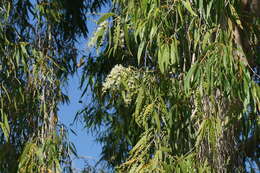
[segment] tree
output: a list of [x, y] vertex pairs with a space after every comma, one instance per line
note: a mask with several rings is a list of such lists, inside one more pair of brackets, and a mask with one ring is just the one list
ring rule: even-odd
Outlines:
[[184, 0], [180, 1], [164, 0], [114, 0], [111, 12], [103, 15], [98, 22], [99, 26], [92, 38], [90, 45], [94, 45], [100, 52], [99, 56], [88, 57], [82, 78], [82, 86], [86, 92], [89, 87], [92, 92], [92, 99], [90, 104], [80, 112], [84, 119], [88, 128], [98, 135], [97, 140], [103, 144], [102, 160], [106, 161], [109, 166], [116, 167], [117, 172], [247, 172], [259, 170], [260, 166], [260, 142], [260, 122], [259, 117], [260, 101], [260, 87], [253, 79], [260, 78], [256, 71], [259, 67], [259, 38], [260, 1], [236, 0]]
[[61, 87], [66, 83], [67, 76], [75, 72], [77, 65], [77, 51], [75, 44], [78, 38], [82, 36], [86, 37], [88, 32], [86, 24], [87, 12], [98, 10], [107, 0], [87, 1], [76, 0], [72, 2], [67, 0], [0, 0], [0, 7], [0, 99], [0, 169], [1, 173], [23, 172], [61, 172], [63, 168], [64, 172], [71, 172], [71, 161], [70, 156], [75, 150], [73, 146], [67, 138], [66, 128], [58, 122], [58, 105], [68, 101], [67, 96], [61, 91]]

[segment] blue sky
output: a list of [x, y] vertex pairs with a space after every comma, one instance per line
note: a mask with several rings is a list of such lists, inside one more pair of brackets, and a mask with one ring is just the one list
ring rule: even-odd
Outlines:
[[[72, 78], [71, 76], [67, 86], [63, 89], [70, 99], [70, 104], [60, 106], [60, 110], [59, 114], [61, 123], [63, 123], [68, 127], [72, 128], [77, 134], [77, 136], [76, 136], [71, 132], [69, 132], [69, 138], [74, 144], [80, 157], [84, 157], [91, 165], [94, 165], [96, 161], [98, 161], [100, 156], [101, 148], [100, 144], [99, 144], [94, 141], [94, 137], [90, 134], [87, 133], [87, 129], [84, 129], [84, 124], [79, 122], [75, 123], [71, 126], [72, 121], [73, 122], [76, 112], [82, 108], [82, 105], [78, 102], [82, 93], [82, 92], [79, 88], [79, 82], [80, 74], [78, 75], [74, 75]], [[73, 160], [73, 167], [78, 168], [82, 168], [84, 167], [84, 163], [83, 159], [77, 159]]]
[[[93, 166], [99, 160], [101, 151], [101, 145], [95, 141], [95, 137], [90, 134], [92, 133], [87, 133], [87, 129], [84, 128], [84, 124], [80, 122], [74, 123], [71, 127], [71, 124], [75, 118], [76, 112], [83, 108], [83, 105], [79, 102], [82, 92], [79, 88], [80, 82], [81, 71], [79, 69], [79, 72], [73, 76], [69, 78], [68, 84], [62, 90], [68, 95], [70, 99], [70, 103], [68, 105], [64, 104], [59, 107], [59, 116], [60, 122], [64, 124], [68, 127], [73, 129], [77, 133], [77, 137], [71, 132], [69, 132], [69, 138], [74, 144], [77, 150], [78, 156], [85, 158], [87, 162]], [[80, 39], [77, 45], [80, 53], [78, 59], [84, 55], [88, 55], [90, 51], [95, 55], [95, 49], [88, 49], [87, 44], [88, 40], [84, 39]], [[93, 21], [98, 19], [100, 16], [93, 17], [92, 15], [89, 19], [87, 23], [89, 31], [89, 36], [90, 38], [97, 26]], [[73, 167], [81, 170], [84, 166], [84, 159], [74, 159], [73, 162]], [[101, 13], [105, 13], [109, 9], [106, 7], [101, 8]], [[84, 96], [83, 101], [89, 101], [88, 98], [86, 100], [86, 96]]]

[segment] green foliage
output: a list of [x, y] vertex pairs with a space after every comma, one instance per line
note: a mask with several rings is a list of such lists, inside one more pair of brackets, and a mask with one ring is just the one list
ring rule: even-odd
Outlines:
[[[259, 86], [252, 78], [255, 73], [253, 69], [259, 66], [259, 57], [256, 52], [259, 41], [259, 17], [251, 13], [250, 9], [246, 11], [241, 1], [225, 0], [218, 1], [214, 0], [177, 1], [163, 0], [113, 0], [114, 7], [111, 12], [101, 17], [102, 24], [106, 18], [111, 17], [107, 22], [106, 28], [94, 36], [97, 47], [103, 46], [102, 52], [96, 57], [88, 57], [82, 81], [82, 87], [90, 88], [92, 92], [92, 103], [80, 113], [84, 115], [86, 126], [98, 134], [97, 140], [103, 144], [102, 160], [106, 161], [111, 166], [116, 166], [117, 172], [246, 172], [250, 166], [259, 168], [259, 126], [259, 120], [260, 90]], [[103, 40], [101, 44], [96, 40]]]
[[86, 12], [96, 10], [104, 1], [87, 2], [79, 0], [74, 2], [57, 0], [41, 1], [19, 0], [2, 0], [0, 3], [0, 169], [1, 173], [26, 172], [63, 172], [71, 172], [71, 161], [70, 156], [75, 153], [75, 149], [72, 144], [68, 141], [66, 128], [58, 122], [58, 105], [64, 103], [69, 102], [67, 96], [62, 93], [61, 88], [65, 83], [68, 76], [76, 71], [76, 65], [77, 51], [75, 47], [76, 40], [81, 36], [86, 36], [87, 32], [86, 21]]

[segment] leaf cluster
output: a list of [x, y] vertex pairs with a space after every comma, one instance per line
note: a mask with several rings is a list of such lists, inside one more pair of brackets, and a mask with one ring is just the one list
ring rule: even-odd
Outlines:
[[[101, 53], [95, 57], [89, 57], [82, 80], [82, 88], [86, 82], [86, 89], [90, 88], [92, 92], [92, 102], [82, 113], [87, 126], [100, 136], [96, 139], [103, 144], [103, 159], [113, 166], [118, 166], [116, 170], [123, 172], [229, 172], [239, 171], [246, 172], [251, 164], [259, 168], [259, 104], [260, 92], [259, 85], [252, 79], [256, 75], [254, 69], [259, 67], [259, 57], [257, 53], [257, 46], [259, 42], [259, 17], [243, 6], [244, 1], [222, 0], [169, 1], [159, 0], [115, 0], [113, 10], [99, 19], [101, 24], [107, 19], [108, 24], [101, 30], [97, 30], [98, 34], [94, 34], [97, 48], [102, 47]], [[120, 63], [123, 69], [114, 73]], [[99, 131], [102, 126], [106, 126], [103, 134]], [[136, 75], [137, 79], [130, 81]], [[122, 152], [127, 156], [122, 158]], [[130, 85], [134, 86], [132, 91]], [[116, 145], [110, 148], [111, 144]], [[122, 75], [125, 71], [126, 75]]]

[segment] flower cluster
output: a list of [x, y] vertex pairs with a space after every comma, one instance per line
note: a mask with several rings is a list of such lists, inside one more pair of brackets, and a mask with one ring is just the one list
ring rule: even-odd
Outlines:
[[126, 68], [121, 65], [116, 65], [111, 71], [109, 75], [107, 77], [104, 83], [103, 84], [103, 92], [105, 92], [109, 90], [117, 90], [121, 87], [120, 86], [123, 76], [126, 76], [127, 74], [127, 68]]
[[118, 93], [122, 92], [121, 94], [126, 104], [128, 104], [131, 102], [133, 94], [134, 95], [135, 94], [137, 86], [137, 82], [139, 79], [139, 72], [130, 67], [127, 68], [122, 66], [123, 65], [116, 65], [111, 71], [110, 73], [103, 84], [103, 88], [102, 89], [103, 93], [107, 92], [114, 93]]

